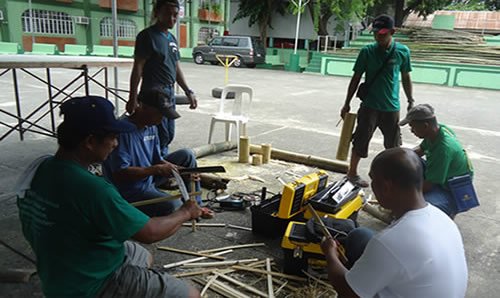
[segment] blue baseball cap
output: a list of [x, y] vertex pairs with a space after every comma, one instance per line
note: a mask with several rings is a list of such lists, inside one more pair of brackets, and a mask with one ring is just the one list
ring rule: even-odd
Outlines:
[[64, 122], [73, 129], [81, 133], [100, 133], [104, 132], [115, 133], [123, 133], [132, 131], [135, 129], [135, 125], [127, 121], [117, 119], [114, 114], [114, 105], [108, 100], [99, 96], [86, 96], [82, 97], [75, 97], [63, 103], [60, 108], [61, 113], [64, 117]]

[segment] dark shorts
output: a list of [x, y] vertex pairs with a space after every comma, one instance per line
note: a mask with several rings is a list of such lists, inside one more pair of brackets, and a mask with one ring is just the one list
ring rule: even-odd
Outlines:
[[148, 268], [150, 253], [144, 248], [136, 243], [129, 241], [125, 241], [125, 259], [123, 263], [110, 277], [95, 297], [188, 297], [188, 285], [183, 281], [162, 272]]
[[358, 111], [357, 116], [357, 126], [353, 136], [353, 150], [359, 157], [366, 158], [368, 155], [368, 151], [369, 143], [377, 127], [380, 129], [384, 137], [384, 146], [386, 149], [401, 146], [401, 137], [399, 124], [399, 111], [391, 112], [382, 112], [365, 106], [361, 106]]

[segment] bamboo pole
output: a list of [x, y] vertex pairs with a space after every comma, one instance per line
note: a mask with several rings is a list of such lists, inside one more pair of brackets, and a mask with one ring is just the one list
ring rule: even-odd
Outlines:
[[173, 248], [162, 246], [158, 246], [157, 249], [162, 250], [174, 252], [191, 255], [195, 256], [199, 256], [209, 258], [220, 260], [225, 260], [225, 257], [217, 256], [206, 254], [190, 251]]
[[[286, 161], [298, 163], [311, 166], [316, 167], [323, 169], [342, 173], [346, 173], [348, 168], [348, 163], [342, 161], [334, 160], [308, 155], [272, 148], [271, 151], [271, 159], [278, 159]], [[256, 153], [261, 154], [262, 151], [260, 146], [252, 145], [250, 147], [250, 153]]]
[[355, 122], [356, 118], [356, 114], [352, 113], [347, 113], [344, 117], [341, 133], [339, 141], [338, 146], [336, 157], [339, 160], [343, 160], [343, 161], [347, 160], [351, 140]]
[[[177, 262], [164, 265], [163, 268], [166, 269], [172, 268], [174, 267], [181, 266], [181, 265], [195, 262], [207, 259], [207, 257], [197, 257], [199, 258], [194, 258]], [[211, 254], [217, 256], [229, 253], [230, 253], [234, 250], [224, 250], [226, 251], [222, 251]]]
[[[223, 223], [196, 223], [196, 226], [199, 227], [226, 227], [227, 225]], [[193, 226], [192, 225], [191, 223], [183, 223], [182, 226], [189, 227]]]
[[[170, 200], [174, 199], [178, 199], [182, 197], [182, 194], [175, 194], [175, 195], [164, 197], [147, 200], [139, 201], [131, 203], [131, 205], [135, 207], [152, 204]], [[200, 195], [202, 194], [201, 190], [200, 192], [191, 192], [190, 195]]]
[[251, 244], [248, 244], [236, 245], [224, 247], [216, 248], [207, 250], [199, 251], [199, 253], [211, 253], [225, 250], [232, 249], [248, 248], [252, 247], [256, 247], [265, 246], [265, 243], [255, 243]]

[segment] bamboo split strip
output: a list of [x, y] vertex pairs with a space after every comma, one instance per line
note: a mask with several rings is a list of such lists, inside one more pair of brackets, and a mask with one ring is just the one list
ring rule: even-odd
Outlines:
[[191, 255], [198, 256], [215, 259], [220, 260], [225, 260], [225, 257], [218, 256], [190, 251], [173, 248], [162, 246], [158, 246], [157, 249], [162, 250], [174, 252]]
[[[214, 281], [211, 286], [210, 289], [215, 291], [220, 294], [226, 297], [233, 298], [250, 298], [250, 297], [246, 295], [239, 291], [238, 291], [227, 285], [218, 281]], [[204, 285], [208, 282], [202, 278], [198, 277], [193, 277], [195, 278], [191, 279], [203, 285]]]
[[296, 292], [300, 289], [296, 287], [290, 285], [288, 281], [283, 281], [277, 278], [273, 278], [273, 282], [276, 283], [277, 283], [287, 288], [293, 292]]
[[214, 269], [208, 269], [204, 270], [194, 271], [189, 272], [174, 274], [171, 275], [174, 277], [179, 278], [192, 276], [206, 274], [213, 273], [214, 271]]
[[304, 270], [301, 271], [308, 277], [314, 280], [320, 284], [333, 291], [336, 292], [331, 284], [325, 282], [314, 276], [310, 274]]
[[268, 293], [268, 297], [270, 298], [274, 298], [274, 290], [272, 280], [272, 275], [270, 274], [271, 270], [271, 263], [269, 258], [266, 258], [266, 269], [268, 273], [267, 274], [267, 279]]
[[238, 270], [242, 270], [263, 274], [272, 274], [270, 275], [286, 278], [291, 280], [302, 281], [306, 281], [306, 279], [304, 278], [286, 274], [270, 271], [257, 269], [247, 266], [238, 265], [234, 265], [231, 267]]
[[222, 266], [235, 265], [253, 262], [258, 261], [258, 259], [254, 258], [252, 259], [232, 260], [223, 261], [219, 262], [215, 262], [197, 263], [193, 263], [183, 264], [182, 267], [185, 268], [209, 267], [215, 267]]
[[[222, 223], [196, 223], [196, 226], [199, 227], [226, 227], [226, 224]], [[183, 223], [182, 226], [189, 227], [193, 226], [192, 225], [191, 223]]]
[[252, 228], [240, 226], [229, 224], [227, 224], [227, 227], [230, 228], [238, 229], [248, 231], [252, 231]]
[[199, 251], [199, 253], [211, 253], [215, 252], [220, 251], [231, 249], [247, 248], [252, 247], [256, 247], [265, 246], [265, 243], [255, 243], [251, 244], [246, 244], [230, 246], [212, 249], [207, 250]]
[[287, 286], [288, 282], [289, 281], [285, 281], [285, 283], [284, 283], [275, 291], [274, 295], [277, 296], [281, 290]]
[[263, 297], [267, 297], [267, 294], [255, 288], [240, 281], [233, 278], [220, 273], [218, 276], [221, 278], [226, 280], [234, 284], [243, 288], [248, 291]]
[[[147, 200], [139, 201], [131, 203], [131, 205], [135, 207], [152, 204], [166, 201], [174, 199], [178, 199], [182, 197], [182, 195], [181, 194], [177, 194], [175, 195], [164, 197]], [[196, 196], [202, 194], [201, 190], [200, 192], [195, 192], [190, 193], [188, 194]]]
[[217, 273], [215, 273], [215, 275], [209, 279], [207, 283], [205, 285], [200, 293], [200, 296], [203, 297], [210, 286], [218, 277], [220, 275]]
[[[237, 270], [229, 268], [227, 269], [208, 269], [196, 271], [187, 272], [183, 273], [172, 274], [173, 277], [175, 277], [179, 278], [192, 276], [206, 274], [212, 273], [216, 270], [221, 274], [228, 274], [237, 271]], [[252, 267], [260, 267], [265, 266], [265, 260], [261, 260], [247, 265], [245, 266]], [[299, 290], [298, 289], [292, 286], [288, 285], [286, 287], [293, 291]], [[281, 284], [286, 283], [279, 280], [273, 277], [273, 281], [278, 283]]]
[[[181, 265], [195, 262], [207, 259], [207, 257], [197, 257], [199, 258], [194, 258], [186, 260], [173, 263], [164, 265], [163, 268], [166, 269], [172, 268], [174, 267], [181, 266]], [[227, 250], [211, 254], [217, 256], [233, 252], [234, 251], [230, 249], [228, 250]]]

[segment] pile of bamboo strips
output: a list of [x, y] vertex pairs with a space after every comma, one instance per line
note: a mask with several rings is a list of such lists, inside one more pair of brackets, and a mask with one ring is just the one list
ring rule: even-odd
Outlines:
[[[453, 63], [460, 63], [484, 65], [495, 65], [500, 66], [500, 46], [486, 46], [482, 37], [478, 35], [462, 31], [430, 29], [426, 28], [409, 28], [407, 29], [398, 29], [398, 33], [405, 34], [410, 38], [406, 40], [400, 42], [409, 47], [413, 61], [429, 61]], [[358, 48], [346, 48], [336, 52], [335, 55], [356, 56], [360, 49]], [[396, 42], [399, 39], [395, 38]]]
[[[200, 293], [202, 297], [212, 297], [216, 295], [233, 298], [258, 297], [336, 297], [337, 294], [331, 285], [305, 272], [307, 278], [284, 274], [277, 271], [272, 259], [268, 258], [261, 260], [255, 259], [226, 260], [221, 255], [229, 254], [235, 249], [261, 247], [264, 243], [253, 243], [223, 247], [195, 252], [161, 246], [157, 249], [197, 256], [196, 258], [165, 265], [166, 269], [177, 267], [188, 269], [201, 268], [194, 271], [172, 274], [178, 278], [188, 278], [202, 286]], [[206, 259], [215, 259], [214, 261], [194, 263]]]

